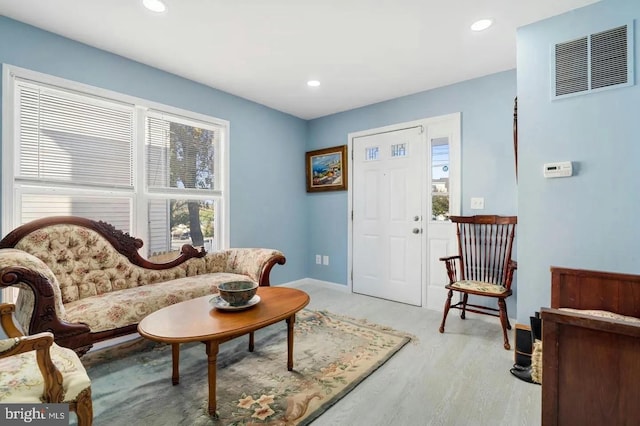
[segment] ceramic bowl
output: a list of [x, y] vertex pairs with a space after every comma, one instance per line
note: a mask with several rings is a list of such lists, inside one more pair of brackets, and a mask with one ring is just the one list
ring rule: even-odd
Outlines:
[[247, 304], [256, 294], [258, 287], [257, 283], [250, 281], [233, 281], [220, 284], [218, 287], [219, 293], [221, 298], [232, 306], [241, 306]]

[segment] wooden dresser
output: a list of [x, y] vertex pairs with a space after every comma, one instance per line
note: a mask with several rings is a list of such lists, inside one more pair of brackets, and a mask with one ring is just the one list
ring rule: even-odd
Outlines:
[[640, 423], [640, 324], [623, 320], [597, 317], [579, 312], [567, 312], [557, 308], [571, 308], [585, 310], [602, 310], [633, 317], [640, 318], [640, 276], [623, 274], [552, 267], [552, 308], [542, 308], [543, 331], [542, 425], [630, 425]]

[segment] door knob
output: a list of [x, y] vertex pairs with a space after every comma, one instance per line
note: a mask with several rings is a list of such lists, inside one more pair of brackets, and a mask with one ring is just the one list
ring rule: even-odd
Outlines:
[[414, 221], [419, 221], [420, 219], [420, 217], [418, 216], [414, 216], [414, 220], [413, 218]]
[[418, 228], [413, 228], [412, 232], [415, 234], [419, 234], [420, 233], [420, 229]]

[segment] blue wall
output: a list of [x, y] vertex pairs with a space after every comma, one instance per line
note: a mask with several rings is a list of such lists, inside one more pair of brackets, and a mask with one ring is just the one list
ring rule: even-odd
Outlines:
[[[633, 273], [640, 273], [640, 234], [636, 218], [640, 216], [638, 164], [640, 154], [638, 109], [640, 90], [637, 85], [558, 101], [549, 100], [550, 45], [640, 18], [640, 3], [636, 0], [607, 0], [522, 28], [518, 32], [518, 71], [512, 70], [306, 122], [263, 106], [0, 16], [0, 61], [6, 63], [229, 120], [231, 124], [231, 243], [235, 246], [269, 246], [283, 250], [288, 258], [287, 266], [274, 268], [274, 283], [309, 277], [346, 285], [347, 277], [347, 192], [307, 194], [304, 187], [303, 152], [347, 143], [347, 133], [454, 112], [462, 112], [463, 214], [473, 213], [468, 209], [470, 196], [485, 196], [486, 213], [519, 214], [517, 291], [518, 319], [526, 324], [532, 312], [550, 304], [550, 265]], [[541, 169], [544, 162], [572, 160], [578, 169], [574, 178], [544, 180]], [[519, 183], [515, 183], [511, 130], [513, 97], [519, 96]], [[330, 266], [315, 266], [314, 253], [330, 255]], [[636, 59], [640, 46], [636, 24]]]
[[287, 257], [287, 265], [273, 268], [272, 282], [279, 283], [300, 279], [306, 276], [307, 225], [305, 203], [306, 198], [303, 163], [308, 122], [249, 101], [106, 52], [0, 16], [0, 62], [33, 70], [227, 120], [230, 122], [230, 239], [231, 246], [257, 246], [281, 249]]
[[[640, 159], [640, 89], [637, 85], [554, 101], [550, 101], [550, 49], [552, 45], [628, 23], [635, 18], [635, 63], [640, 57], [637, 21], [640, 17], [640, 3], [636, 0], [607, 0], [519, 29], [518, 36], [517, 82], [519, 105], [519, 232], [518, 245], [519, 261], [518, 278], [519, 284], [518, 319], [522, 322], [537, 309], [550, 304], [550, 266], [558, 266], [638, 274], [640, 270], [640, 196], [638, 192], [640, 185], [639, 169]], [[543, 179], [542, 168], [545, 162], [572, 160], [578, 171], [573, 178]]]
[[[307, 149], [312, 150], [348, 143], [348, 133], [457, 112], [462, 112], [462, 214], [480, 213], [469, 208], [470, 196], [481, 196], [485, 198], [485, 209], [481, 213], [510, 215], [517, 214], [517, 188], [515, 174], [512, 128], [513, 118], [513, 103], [516, 92], [516, 71], [512, 70], [412, 95], [309, 121]], [[307, 212], [309, 219], [308, 266], [309, 276], [316, 279], [347, 285], [347, 248], [348, 207], [347, 192], [307, 194]], [[315, 253], [330, 255], [330, 266], [315, 265]], [[513, 299], [508, 307], [511, 314], [516, 313]]]

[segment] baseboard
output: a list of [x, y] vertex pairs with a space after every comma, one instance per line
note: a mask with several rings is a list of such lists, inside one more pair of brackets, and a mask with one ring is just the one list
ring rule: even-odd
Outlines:
[[309, 280], [308, 278], [303, 278], [303, 279], [277, 284], [273, 284], [270, 286], [279, 286], [294, 287], [294, 288], [307, 284]]
[[281, 285], [291, 287], [299, 287], [307, 285], [312, 285], [327, 288], [344, 292], [350, 292], [349, 288], [345, 285], [332, 282], [325, 281], [309, 278], [303, 278], [303, 279], [287, 282], [288, 283], [278, 284]]

